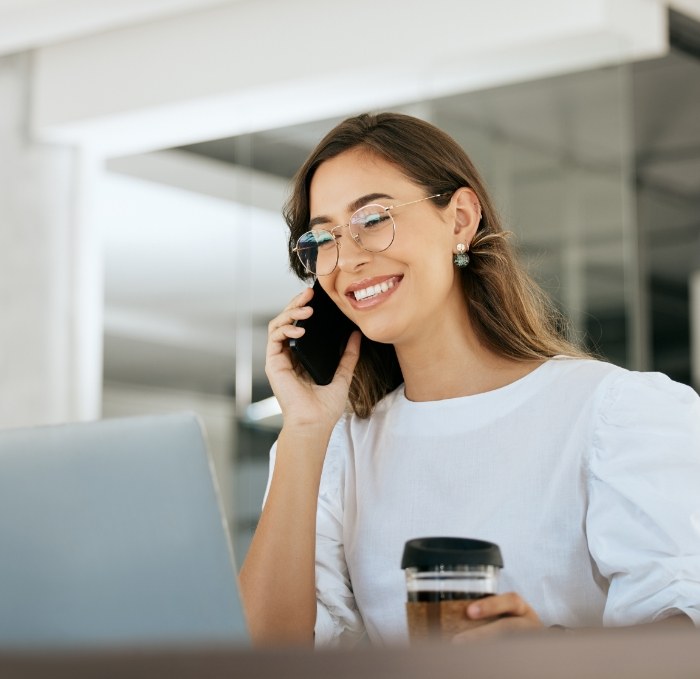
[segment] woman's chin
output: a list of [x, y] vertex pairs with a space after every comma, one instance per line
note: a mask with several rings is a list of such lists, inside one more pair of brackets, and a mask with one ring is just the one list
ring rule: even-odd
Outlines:
[[375, 342], [383, 344], [395, 344], [397, 339], [396, 333], [394, 330], [375, 328], [363, 328], [361, 330], [363, 335], [367, 338]]

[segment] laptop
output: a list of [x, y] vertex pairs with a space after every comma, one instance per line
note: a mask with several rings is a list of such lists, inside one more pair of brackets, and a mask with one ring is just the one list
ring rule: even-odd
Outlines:
[[200, 422], [194, 414], [175, 414], [0, 431], [0, 649], [69, 648], [231, 644], [248, 645], [249, 639], [237, 584], [237, 575], [225, 517]]

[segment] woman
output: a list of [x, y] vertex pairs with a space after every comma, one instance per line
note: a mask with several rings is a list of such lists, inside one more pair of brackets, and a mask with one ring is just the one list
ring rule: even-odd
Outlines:
[[399, 564], [405, 540], [426, 535], [451, 535], [485, 539], [500, 544], [505, 561], [500, 594], [465, 608], [465, 616], [487, 622], [456, 640], [542, 626], [634, 625], [680, 616], [700, 625], [700, 400], [692, 390], [658, 374], [637, 374], [589, 358], [564, 338], [561, 318], [515, 260], [481, 179], [462, 149], [448, 136], [424, 121], [390, 113], [349, 118], [327, 134], [299, 172], [286, 210], [292, 266], [301, 278], [317, 277], [325, 292], [362, 331], [353, 333], [332, 383], [318, 387], [294, 364], [287, 343], [305, 332], [293, 322], [310, 316], [311, 289], [300, 293], [269, 325], [266, 372], [283, 412], [284, 424], [273, 452], [271, 478], [262, 515], [240, 577], [253, 638], [261, 642], [351, 643], [366, 634], [373, 643], [405, 641], [404, 584]]

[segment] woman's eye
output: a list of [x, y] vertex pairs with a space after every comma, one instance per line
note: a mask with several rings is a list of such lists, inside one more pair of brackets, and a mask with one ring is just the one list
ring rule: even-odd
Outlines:
[[379, 213], [366, 216], [362, 219], [360, 224], [363, 229], [371, 229], [383, 225], [389, 218], [386, 213]]
[[335, 245], [335, 238], [331, 233], [327, 232], [322, 232], [317, 238], [317, 245], [319, 249], [326, 249], [331, 247]]

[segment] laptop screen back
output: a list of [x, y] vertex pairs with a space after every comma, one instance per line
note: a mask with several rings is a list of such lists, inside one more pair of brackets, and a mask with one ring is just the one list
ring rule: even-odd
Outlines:
[[210, 460], [199, 423], [195, 415], [186, 414], [103, 421], [92, 423], [0, 431], [0, 647], [67, 647], [230, 643], [246, 644], [248, 636], [238, 591], [232, 550]]

